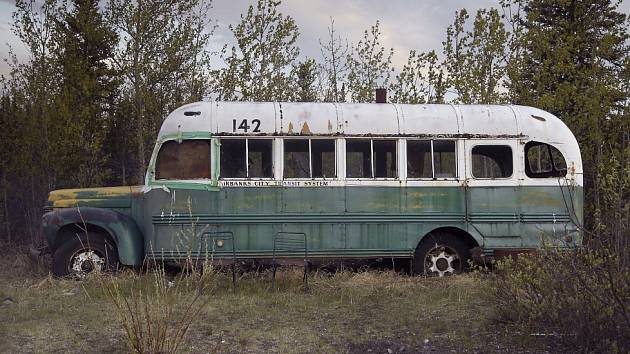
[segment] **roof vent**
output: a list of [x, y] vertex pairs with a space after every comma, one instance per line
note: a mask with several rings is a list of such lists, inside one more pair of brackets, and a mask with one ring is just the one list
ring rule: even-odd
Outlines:
[[184, 114], [186, 116], [194, 116], [201, 115], [201, 112], [199, 111], [185, 111]]
[[377, 88], [375, 91], [375, 102], [378, 103], [386, 103], [387, 101], [387, 89], [383, 88]]

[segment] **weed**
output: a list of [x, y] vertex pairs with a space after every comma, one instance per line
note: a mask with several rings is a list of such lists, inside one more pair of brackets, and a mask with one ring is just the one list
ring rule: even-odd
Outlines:
[[123, 329], [128, 347], [133, 353], [177, 353], [181, 348], [191, 324], [197, 320], [200, 312], [211, 298], [206, 294], [212, 290], [214, 273], [211, 268], [198, 272], [180, 272], [177, 276], [169, 277], [163, 267], [159, 266], [149, 274], [141, 275], [131, 273], [124, 276], [109, 276], [105, 282], [103, 288], [108, 297], [114, 305], [121, 325]]

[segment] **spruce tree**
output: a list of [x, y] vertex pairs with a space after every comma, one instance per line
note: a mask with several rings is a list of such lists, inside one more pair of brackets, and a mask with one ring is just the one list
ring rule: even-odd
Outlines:
[[[628, 93], [625, 89], [623, 67], [627, 64], [629, 52], [626, 16], [617, 10], [619, 2], [608, 0], [518, 0], [505, 7], [522, 8], [511, 19], [514, 28], [519, 28], [519, 36], [512, 48], [518, 55], [513, 56], [508, 70], [510, 95], [513, 103], [533, 106], [549, 111], [562, 119], [572, 130], [580, 144], [583, 161], [586, 192], [585, 212], [589, 227], [602, 230], [606, 223], [613, 221], [605, 215], [610, 206], [604, 186], [612, 167], [619, 161], [620, 151], [629, 128], [627, 111]], [[619, 185], [615, 187], [629, 190], [630, 186]]]

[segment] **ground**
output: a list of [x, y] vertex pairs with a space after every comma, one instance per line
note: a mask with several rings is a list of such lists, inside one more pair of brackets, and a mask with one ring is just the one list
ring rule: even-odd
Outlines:
[[[557, 352], [558, 348], [550, 349], [543, 338], [515, 333], [510, 327], [496, 322], [492, 304], [488, 296], [487, 280], [482, 275], [468, 274], [440, 279], [415, 277], [379, 270], [327, 273], [321, 271], [310, 274], [308, 291], [303, 290], [299, 270], [283, 270], [279, 274], [276, 286], [272, 283], [269, 272], [240, 274], [235, 292], [231, 287], [228, 274], [220, 273], [214, 277], [211, 289], [203, 293], [197, 303], [200, 307], [184, 340], [181, 352], [200, 353], [434, 353], [526, 353]], [[84, 281], [55, 279], [48, 275], [47, 264], [34, 264], [21, 254], [4, 254], [0, 266], [0, 352], [22, 353], [41, 352], [53, 353], [128, 352], [120, 315], [111, 296], [106, 295], [108, 287], [118, 283], [124, 290], [139, 279], [154, 279], [152, 274], [139, 275], [130, 271], [111, 276], [92, 277]]]

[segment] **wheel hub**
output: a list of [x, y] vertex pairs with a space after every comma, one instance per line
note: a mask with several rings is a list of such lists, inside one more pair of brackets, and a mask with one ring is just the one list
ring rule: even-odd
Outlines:
[[83, 274], [95, 271], [99, 272], [103, 270], [105, 262], [105, 259], [93, 251], [91, 250], [84, 250], [77, 254], [74, 258], [72, 264], [72, 271], [76, 274]]
[[438, 277], [442, 277], [448, 274], [454, 274], [456, 270], [454, 266], [455, 262], [459, 259], [456, 252], [447, 248], [443, 247], [439, 247], [437, 246], [427, 254], [427, 267], [428, 271], [432, 273], [437, 273]]

